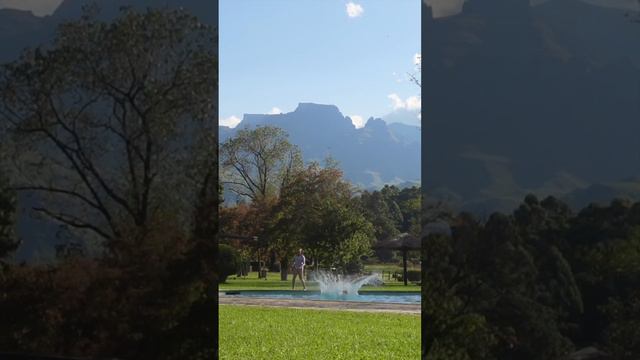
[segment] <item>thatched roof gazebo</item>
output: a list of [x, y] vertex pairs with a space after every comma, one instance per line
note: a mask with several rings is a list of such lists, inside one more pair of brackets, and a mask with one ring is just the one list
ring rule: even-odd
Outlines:
[[390, 239], [381, 241], [372, 247], [375, 249], [384, 249], [399, 250], [402, 252], [403, 260], [403, 280], [405, 287], [408, 283], [407, 278], [407, 253], [411, 250], [420, 250], [422, 246], [422, 240], [429, 235], [436, 234], [451, 236], [451, 229], [448, 223], [444, 222], [433, 222], [423, 226], [422, 239], [416, 236], [408, 233], [402, 233]]
[[407, 254], [409, 250], [421, 250], [421, 239], [415, 236], [408, 233], [403, 233], [391, 239], [380, 241], [372, 247], [375, 249], [382, 249], [399, 250], [402, 252], [403, 262], [403, 277], [404, 285], [407, 286]]

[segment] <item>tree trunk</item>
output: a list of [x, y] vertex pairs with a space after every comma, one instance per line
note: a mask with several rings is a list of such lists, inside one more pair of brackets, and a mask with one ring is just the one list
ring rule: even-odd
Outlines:
[[284, 257], [280, 259], [280, 269], [281, 281], [287, 281], [288, 275], [288, 258], [286, 257]]
[[407, 278], [408, 273], [407, 272], [407, 249], [405, 248], [402, 249], [403, 261], [403, 278], [404, 286], [407, 286], [408, 279]]

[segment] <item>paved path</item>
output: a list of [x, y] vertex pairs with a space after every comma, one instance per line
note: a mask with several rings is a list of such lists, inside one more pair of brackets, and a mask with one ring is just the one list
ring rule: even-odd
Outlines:
[[421, 310], [420, 304], [405, 304], [364, 302], [342, 301], [309, 300], [295, 299], [252, 298], [246, 297], [229, 296], [219, 292], [219, 304], [230, 305], [234, 305], [278, 307], [282, 307], [308, 309], [331, 310], [357, 311], [368, 312], [384, 312], [414, 314], [420, 314]]

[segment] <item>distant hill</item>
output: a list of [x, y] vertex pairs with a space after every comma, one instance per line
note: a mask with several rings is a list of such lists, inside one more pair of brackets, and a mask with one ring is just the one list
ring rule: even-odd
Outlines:
[[[424, 101], [422, 142], [425, 149], [422, 166], [424, 189], [435, 195], [450, 199], [463, 208], [484, 213], [498, 210], [511, 211], [529, 191], [543, 196], [551, 194], [569, 199], [576, 205], [601, 198], [605, 192], [595, 184], [613, 184], [640, 174], [640, 60], [640, 24], [630, 22], [623, 10], [599, 7], [577, 0], [553, 0], [532, 8], [526, 0], [467, 0], [461, 14], [445, 18], [423, 17], [423, 82], [422, 97]], [[638, 192], [625, 192], [626, 186], [607, 194], [637, 196]]]
[[220, 125], [219, 137], [222, 143], [241, 128], [254, 128], [259, 125], [268, 125], [277, 126], [287, 131], [290, 137], [290, 141], [300, 147], [306, 161], [314, 160], [321, 161], [329, 155], [338, 161], [345, 174], [346, 178], [364, 188], [378, 188], [386, 184], [418, 184], [420, 180], [420, 127], [394, 123], [389, 125], [382, 119], [369, 118], [364, 128], [356, 129], [349, 117], [343, 115], [336, 106], [307, 103], [300, 103], [293, 112], [273, 115], [261, 114], [246, 114], [239, 125], [233, 129]]

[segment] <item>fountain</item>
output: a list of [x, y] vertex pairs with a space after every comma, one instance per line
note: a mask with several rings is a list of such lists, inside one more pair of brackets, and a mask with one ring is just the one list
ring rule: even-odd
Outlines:
[[[384, 303], [409, 304], [419, 304], [421, 300], [420, 293], [416, 291], [412, 292], [403, 291], [399, 292], [395, 291], [369, 291], [359, 294], [360, 288], [365, 285], [382, 285], [383, 281], [379, 274], [374, 274], [366, 276], [345, 276], [323, 271], [314, 271], [309, 277], [310, 282], [316, 282], [321, 291], [255, 290], [230, 291], [224, 294], [230, 298], [264, 298], [294, 300], [340, 301], [351, 302]], [[308, 285], [314, 286], [308, 282]]]
[[366, 276], [344, 276], [323, 271], [315, 271], [312, 275], [312, 280], [318, 283], [322, 297], [332, 299], [340, 299], [351, 298], [359, 296], [358, 291], [363, 285], [381, 285], [383, 282], [379, 273]]

